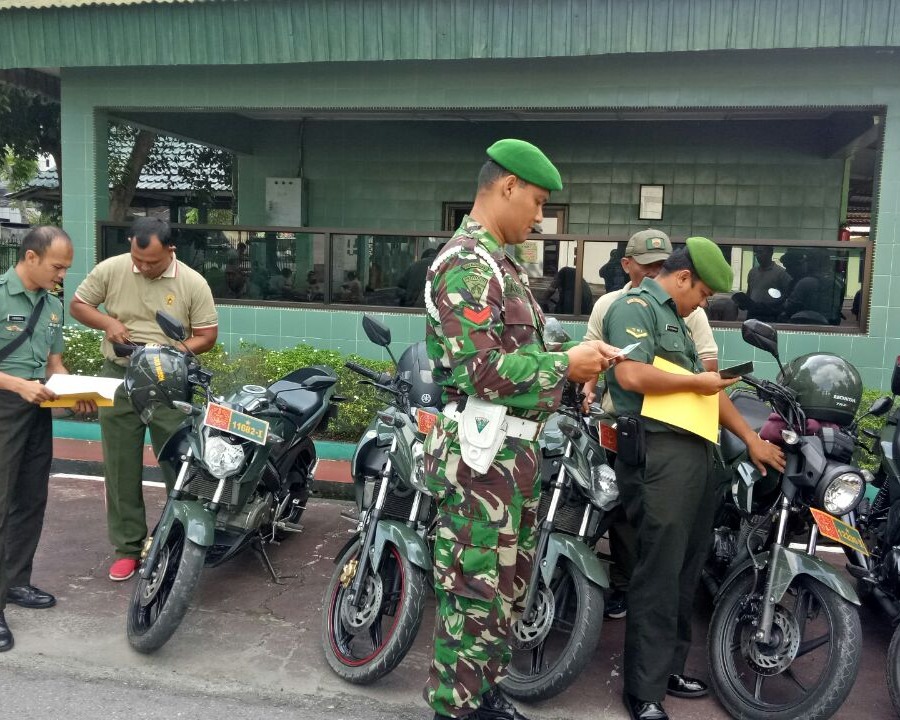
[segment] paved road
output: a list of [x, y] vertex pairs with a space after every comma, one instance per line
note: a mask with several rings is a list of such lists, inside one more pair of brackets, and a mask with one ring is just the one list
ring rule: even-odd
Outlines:
[[[152, 657], [133, 652], [124, 638], [124, 618], [132, 583], [112, 583], [105, 577], [111, 554], [105, 537], [102, 483], [83, 480], [53, 479], [45, 532], [35, 566], [35, 583], [58, 594], [59, 606], [44, 612], [9, 606], [6, 616], [16, 636], [16, 649], [0, 656], [0, 716], [14, 718], [126, 718], [191, 717], [196, 719], [234, 717], [364, 718], [402, 720], [431, 717], [420, 698], [430, 656], [430, 608], [426, 615], [426, 625], [401, 667], [373, 687], [358, 688], [340, 681], [329, 669], [320, 650], [322, 595], [333, 568], [331, 559], [345, 541], [350, 524], [340, 518], [341, 502], [313, 502], [304, 517], [305, 532], [271, 551], [273, 562], [286, 579], [285, 585], [274, 585], [253, 553], [246, 553], [224, 566], [206, 571], [193, 608], [172, 640]], [[607, 620], [593, 665], [558, 699], [527, 709], [534, 720], [624, 720], [627, 716], [621, 704], [621, 652], [624, 622]], [[864, 611], [865, 653], [859, 680], [837, 718], [894, 718], [884, 682], [884, 657], [891, 629], [876, 613]], [[696, 701], [670, 699], [665, 706], [677, 720], [728, 717], [712, 697]], [[706, 677], [704, 644], [708, 607], [700, 600], [695, 628], [695, 647], [688, 664], [688, 671]], [[146, 493], [150, 513], [159, 513], [164, 500], [161, 489], [149, 488]]]

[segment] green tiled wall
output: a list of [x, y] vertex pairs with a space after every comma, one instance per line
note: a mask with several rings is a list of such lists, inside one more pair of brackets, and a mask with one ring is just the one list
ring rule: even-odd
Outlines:
[[[879, 106], [887, 107], [877, 218], [875, 269], [869, 338], [809, 333], [784, 334], [783, 355], [821, 347], [837, 351], [858, 364], [869, 386], [884, 387], [900, 345], [900, 326], [894, 319], [900, 300], [900, 57], [859, 51], [652, 54], [511, 61], [507, 60], [313, 64], [251, 67], [91, 68], [62, 70], [63, 200], [65, 225], [76, 243], [76, 258], [65, 287], [70, 294], [95, 262], [95, 221], [104, 218], [106, 183], [102, 153], [106, 116], [117, 108], [225, 112], [232, 109], [329, 108], [351, 114], [359, 109], [391, 108], [419, 113], [421, 124], [354, 131], [354, 123], [308, 122], [302, 162], [309, 181], [310, 223], [435, 228], [438, 202], [470, 198], [481, 149], [503, 129], [524, 130], [522, 125], [469, 122], [447, 135], [444, 121], [424, 120], [434, 110], [475, 109], [484, 116], [507, 117], [519, 107], [631, 113], [638, 110], [743, 108], [767, 111], [796, 107]], [[568, 186], [560, 201], [571, 203], [570, 231], [625, 235], [635, 226], [628, 212], [635, 186], [645, 181], [672, 184], [663, 225], [679, 236], [690, 231], [750, 238], [774, 234], [813, 239], [833, 233], [837, 172], [793, 122], [763, 139], [752, 133], [697, 135], [678, 123], [618, 122], [573, 126], [570, 134], [544, 122], [528, 128], [562, 167]], [[374, 354], [358, 331], [358, 313], [223, 307], [221, 337], [232, 346], [242, 336], [278, 346], [301, 340]], [[287, 173], [298, 165], [299, 143], [281, 154], [260, 137], [256, 156], [239, 160], [240, 190], [252, 209], [262, 176]], [[422, 337], [423, 317], [387, 315], [400, 344]], [[753, 356], [735, 331], [717, 331], [724, 363]], [[416, 157], [417, 162], [399, 162], [397, 157]]]

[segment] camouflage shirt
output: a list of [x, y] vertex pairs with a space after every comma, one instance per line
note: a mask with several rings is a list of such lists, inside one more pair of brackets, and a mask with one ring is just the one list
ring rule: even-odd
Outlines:
[[[467, 216], [441, 254], [436, 272], [429, 270], [428, 277], [431, 282], [431, 298], [441, 321], [426, 314], [426, 339], [428, 355], [435, 365], [434, 380], [443, 387], [445, 402], [458, 400], [462, 396], [474, 396], [509, 407], [512, 415], [541, 422], [559, 406], [568, 368], [568, 356], [562, 352], [548, 352], [543, 339], [544, 316], [528, 287], [527, 275], [487, 230]], [[489, 263], [475, 252], [476, 245], [490, 255], [503, 277], [502, 287]]]

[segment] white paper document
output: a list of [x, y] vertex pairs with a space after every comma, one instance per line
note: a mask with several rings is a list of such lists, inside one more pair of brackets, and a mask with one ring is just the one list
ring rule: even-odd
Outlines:
[[74, 405], [77, 400], [95, 400], [98, 405], [109, 406], [113, 404], [115, 392], [124, 380], [115, 378], [83, 376], [77, 375], [53, 374], [46, 383], [47, 388], [59, 396], [58, 400], [41, 404], [45, 407], [54, 407]]

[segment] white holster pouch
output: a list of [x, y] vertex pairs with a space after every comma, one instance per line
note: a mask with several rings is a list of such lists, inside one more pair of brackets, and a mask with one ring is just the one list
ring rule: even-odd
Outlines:
[[464, 411], [458, 411], [456, 403], [449, 403], [443, 411], [444, 415], [458, 423], [458, 434], [462, 459], [474, 472], [481, 474], [486, 474], [507, 436], [535, 441], [539, 436], [544, 424], [513, 417], [507, 417], [507, 407], [469, 396], [466, 400]]

